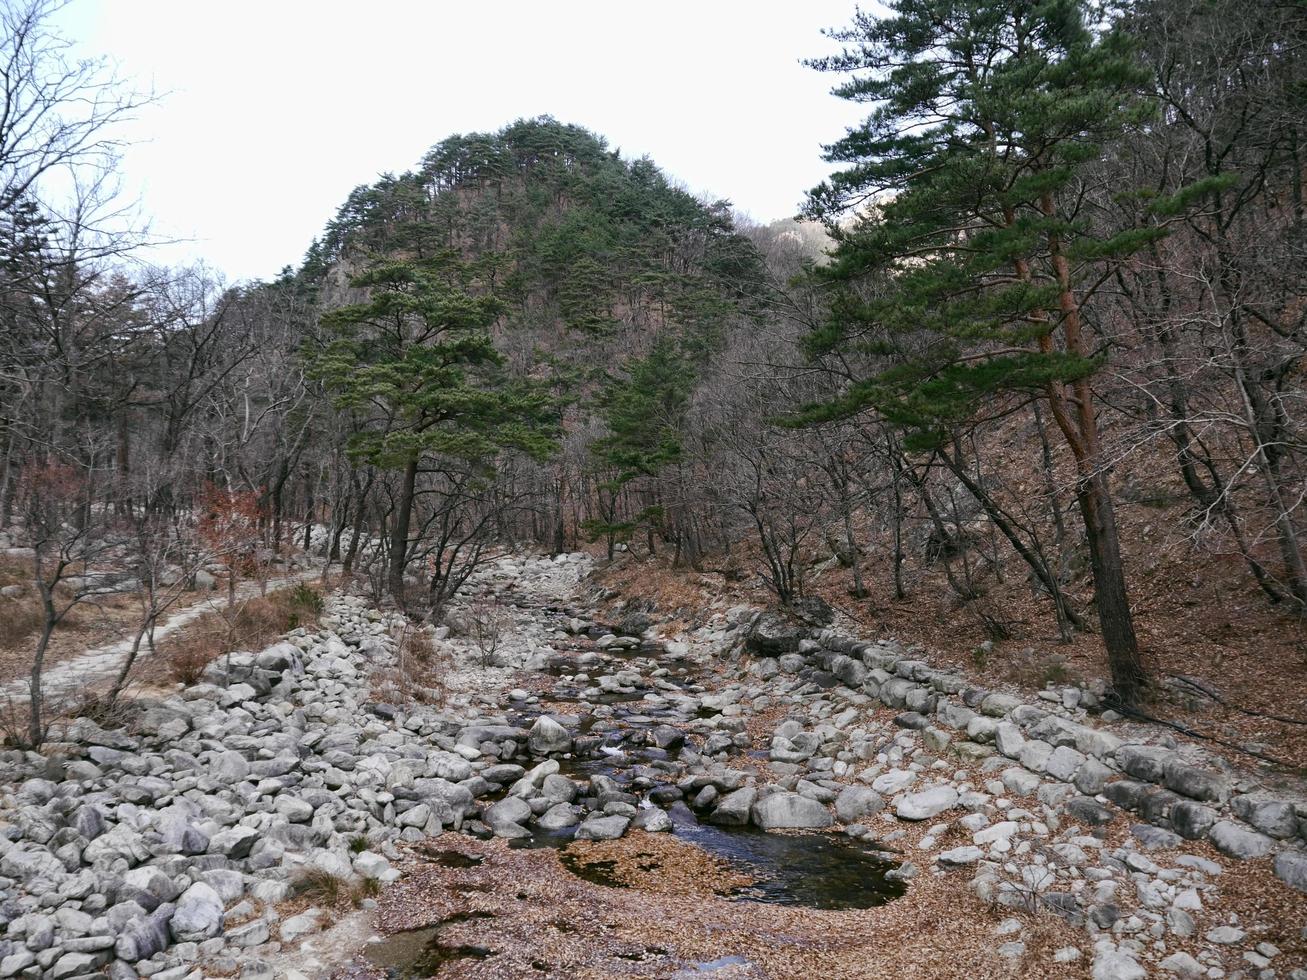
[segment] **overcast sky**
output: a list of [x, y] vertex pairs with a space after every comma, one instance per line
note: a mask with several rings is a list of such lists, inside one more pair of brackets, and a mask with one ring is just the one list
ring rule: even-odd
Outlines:
[[835, 79], [802, 66], [799, 59], [833, 50], [819, 29], [847, 23], [855, 0], [534, 0], [377, 0], [349, 3], [332, 0], [72, 0], [57, 20], [81, 53], [110, 55], [123, 74], [164, 94], [160, 104], [143, 112], [128, 135], [138, 142], [123, 154], [122, 177], [159, 234], [190, 241], [154, 250], [153, 261], [176, 263], [201, 258], [231, 279], [272, 277], [285, 264], [294, 264], [352, 188], [385, 172], [411, 169], [429, 146], [454, 133], [496, 129], [515, 118], [549, 114], [599, 133], [628, 157], [648, 155], [690, 190], [727, 198], [758, 221], [793, 215], [807, 189], [827, 175], [819, 150], [859, 117], [858, 108], [828, 94]]

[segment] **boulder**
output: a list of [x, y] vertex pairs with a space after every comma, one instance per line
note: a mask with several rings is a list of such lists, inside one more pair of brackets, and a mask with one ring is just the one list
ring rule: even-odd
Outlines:
[[1299, 851], [1285, 851], [1277, 855], [1274, 864], [1274, 871], [1277, 877], [1293, 888], [1301, 892], [1307, 893], [1307, 854]]
[[1145, 980], [1148, 972], [1137, 960], [1124, 951], [1106, 949], [1098, 953], [1093, 960], [1091, 971], [1091, 980]]
[[1297, 817], [1292, 803], [1259, 794], [1246, 794], [1235, 798], [1231, 805], [1235, 815], [1261, 832], [1275, 838], [1282, 839], [1292, 838], [1298, 831]]
[[641, 809], [631, 823], [631, 828], [641, 830], [649, 833], [670, 832], [675, 828], [671, 818], [663, 809], [655, 807], [647, 807]]
[[169, 929], [176, 942], [196, 942], [216, 936], [222, 931], [224, 906], [218, 894], [207, 884], [196, 882], [183, 893], [169, 921]]
[[545, 755], [570, 751], [573, 743], [571, 736], [565, 728], [547, 715], [541, 715], [531, 728], [528, 737], [528, 748], [534, 755]]
[[114, 945], [115, 956], [129, 963], [134, 963], [142, 959], [149, 959], [166, 949], [169, 944], [169, 921], [175, 911], [175, 905], [164, 905], [147, 916], [131, 920], [120, 929]]
[[823, 829], [832, 825], [833, 819], [826, 807], [816, 801], [792, 792], [777, 792], [769, 795], [755, 802], [751, 809], [752, 822], [766, 830], [781, 829]]
[[1195, 801], [1181, 801], [1172, 806], [1170, 820], [1176, 832], [1186, 839], [1194, 840], [1204, 838], [1219, 819], [1218, 813], [1211, 808]]
[[1229, 780], [1217, 773], [1194, 766], [1184, 764], [1175, 758], [1166, 762], [1164, 769], [1164, 783], [1168, 789], [1193, 799], [1220, 802], [1226, 801], [1230, 794], [1230, 785]]
[[757, 791], [751, 787], [744, 787], [726, 795], [719, 800], [713, 812], [708, 818], [709, 823], [728, 826], [743, 826], [748, 824], [751, 810], [757, 798]]
[[913, 784], [919, 778], [915, 772], [898, 769], [892, 769], [876, 777], [871, 784], [871, 788], [877, 793], [887, 795], [893, 795]]
[[981, 847], [969, 845], [951, 849], [940, 853], [937, 858], [941, 864], [952, 866], [962, 866], [976, 863], [986, 855]]
[[896, 813], [901, 819], [916, 820], [926, 820], [956, 806], [959, 798], [957, 791], [949, 786], [937, 786], [926, 790], [905, 795], [899, 798], [896, 807]]
[[1270, 837], [1246, 829], [1231, 821], [1220, 821], [1209, 830], [1208, 837], [1212, 844], [1224, 854], [1239, 859], [1249, 859], [1261, 857], [1270, 852], [1274, 842]]
[[578, 826], [575, 835], [575, 839], [580, 840], [602, 841], [619, 839], [625, 833], [631, 822], [631, 818], [619, 815], [592, 816]]
[[850, 785], [841, 790], [835, 801], [836, 815], [840, 822], [847, 824], [855, 823], [865, 816], [879, 812], [885, 805], [882, 797], [870, 787], [855, 785]]
[[792, 623], [775, 613], [763, 613], [755, 621], [746, 638], [746, 648], [753, 654], [766, 657], [792, 653], [798, 650], [800, 640], [806, 635], [806, 630]]

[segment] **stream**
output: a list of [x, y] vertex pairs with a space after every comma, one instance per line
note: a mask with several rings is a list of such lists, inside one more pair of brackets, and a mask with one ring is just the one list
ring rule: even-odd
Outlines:
[[[509, 724], [528, 729], [542, 713], [562, 721], [575, 736], [574, 751], [558, 758], [559, 773], [577, 783], [603, 786], [637, 801], [641, 809], [662, 805], [671, 819], [671, 834], [753, 879], [751, 884], [730, 890], [727, 900], [829, 909], [862, 909], [882, 905], [905, 893], [905, 883], [888, 873], [898, 866], [892, 855], [837, 832], [768, 832], [752, 827], [718, 826], [699, 820], [689, 800], [676, 798], [675, 783], [695, 754], [688, 737], [708, 735], [717, 731], [704, 721], [718, 712], [697, 702], [706, 691], [691, 660], [651, 643], [599, 650], [587, 643], [615, 633], [602, 627], [591, 627], [588, 637], [551, 657], [537, 674], [554, 679], [553, 688], [515, 702], [505, 717]], [[446, 963], [482, 959], [494, 953], [474, 944], [444, 942], [439, 934], [444, 924], [397, 933], [367, 948], [366, 960], [393, 980], [435, 976]], [[611, 874], [612, 862], [582, 859], [571, 846], [576, 827], [551, 831], [532, 824], [530, 835], [510, 842], [511, 849], [556, 848], [563, 868], [589, 883], [610, 888], [629, 887]], [[729, 957], [720, 962], [698, 964], [695, 969], [707, 973], [735, 965], [738, 957]], [[565, 715], [538, 702], [570, 709]], [[477, 836], [491, 838], [488, 828]]]

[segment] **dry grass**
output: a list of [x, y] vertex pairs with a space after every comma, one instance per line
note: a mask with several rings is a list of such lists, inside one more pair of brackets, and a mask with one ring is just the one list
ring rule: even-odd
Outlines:
[[255, 649], [268, 645], [289, 630], [300, 626], [313, 627], [322, 608], [322, 597], [306, 585], [300, 584], [292, 588], [280, 590], [242, 602], [232, 609], [223, 608], [207, 612], [183, 630], [169, 637], [158, 646], [159, 660], [171, 681], [186, 685], [195, 684], [208, 664], [230, 652]]
[[[30, 644], [44, 627], [45, 615], [41, 600], [29, 576], [18, 583], [0, 582], [0, 586], [7, 584], [23, 584], [26, 590], [22, 595], [14, 597], [0, 597], [0, 648]], [[56, 627], [56, 635], [85, 627], [96, 617], [97, 605], [82, 603], [69, 608]], [[59, 589], [57, 593], [57, 600], [61, 605], [69, 600], [66, 590]]]
[[318, 868], [303, 868], [294, 874], [291, 880], [292, 895], [297, 902], [304, 902], [310, 905], [335, 909], [340, 909], [359, 905], [366, 898], [375, 897], [380, 891], [379, 881], [363, 878], [346, 878]]
[[379, 699], [394, 704], [418, 704], [442, 705], [448, 694], [440, 677], [450, 664], [437, 651], [429, 631], [406, 626], [397, 637], [396, 666], [374, 671], [371, 677], [372, 688]]

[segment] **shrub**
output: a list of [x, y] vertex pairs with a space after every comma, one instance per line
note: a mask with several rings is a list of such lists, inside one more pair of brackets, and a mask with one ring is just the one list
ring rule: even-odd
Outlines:
[[258, 649], [271, 643], [287, 631], [301, 625], [314, 626], [323, 604], [321, 596], [309, 586], [302, 583], [293, 588], [275, 591], [267, 595], [253, 598], [231, 609], [216, 609], [201, 616], [184, 631], [166, 639], [158, 648], [173, 681], [187, 685], [194, 684], [209, 663], [229, 652]]
[[224, 652], [215, 637], [202, 637], [194, 640], [170, 646], [165, 654], [169, 676], [174, 682], [189, 686], [197, 683], [208, 664], [219, 657]]
[[350, 892], [350, 883], [347, 879], [322, 869], [310, 867], [301, 869], [291, 877], [290, 883], [293, 896], [307, 900], [311, 904], [332, 907], [337, 906]]

